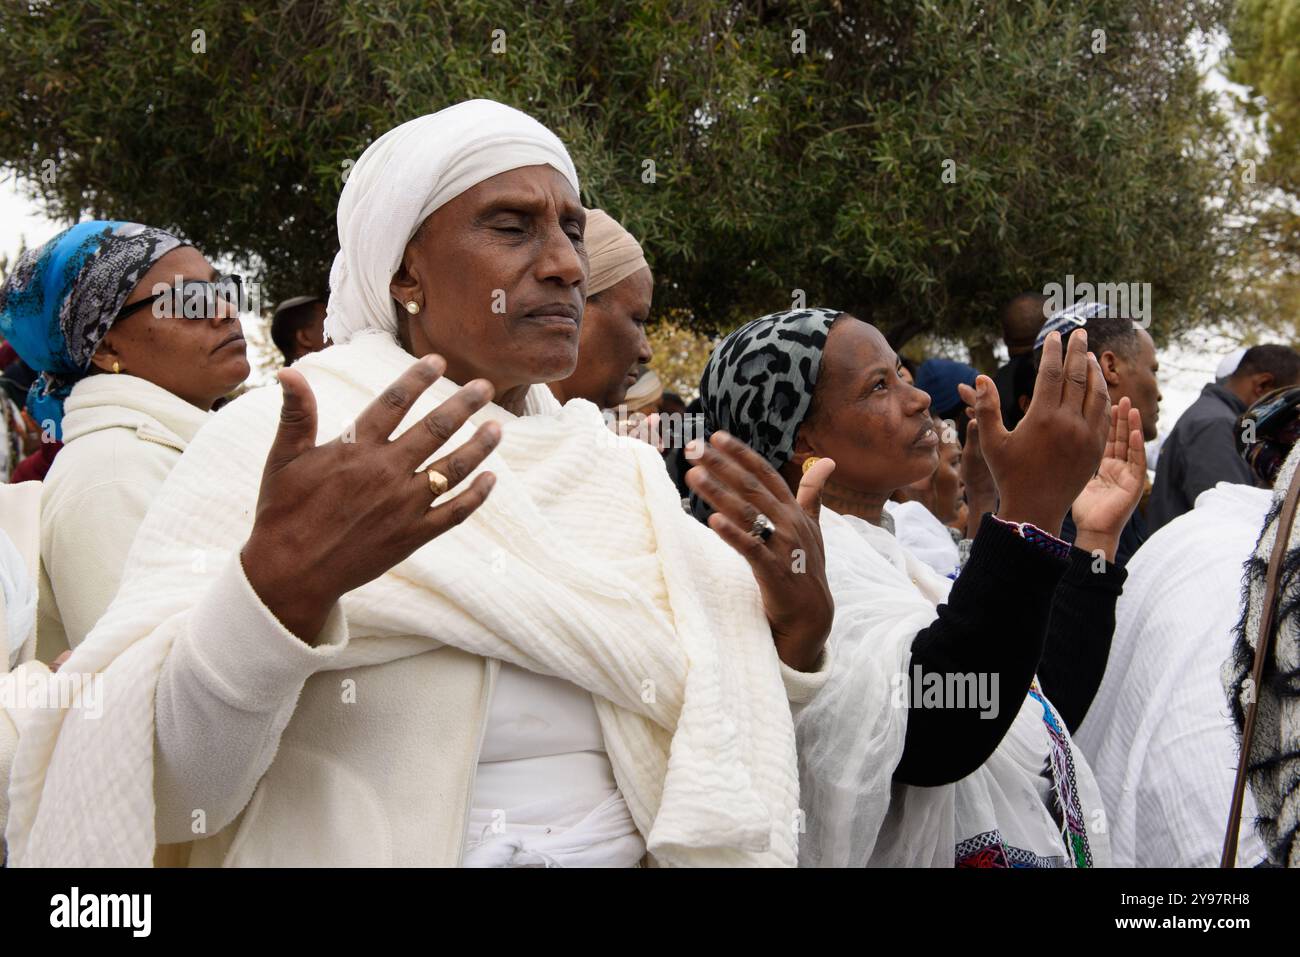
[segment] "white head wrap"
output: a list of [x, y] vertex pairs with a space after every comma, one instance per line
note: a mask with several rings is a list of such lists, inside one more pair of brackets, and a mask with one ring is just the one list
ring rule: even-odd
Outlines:
[[530, 165], [550, 165], [563, 174], [578, 193], [579, 183], [574, 164], [561, 141], [537, 120], [515, 109], [493, 101], [480, 99], [463, 102], [397, 126], [371, 144], [352, 168], [338, 203], [337, 220], [340, 249], [332, 265], [325, 333], [332, 342], [343, 343], [362, 331], [377, 330], [396, 336], [397, 323], [389, 286], [409, 241], [429, 214], [479, 183], [501, 173]]
[[1215, 376], [1216, 382], [1222, 382], [1235, 373], [1247, 351], [1247, 347], [1240, 347], [1222, 359], [1216, 369]]

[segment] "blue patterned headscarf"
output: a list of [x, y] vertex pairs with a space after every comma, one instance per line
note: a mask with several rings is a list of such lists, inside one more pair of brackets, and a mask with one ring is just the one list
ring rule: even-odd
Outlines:
[[27, 407], [39, 424], [53, 422], [57, 439], [62, 437], [63, 402], [76, 382], [87, 375], [95, 351], [138, 282], [163, 255], [187, 243], [166, 232], [139, 224], [116, 221], [88, 221], [67, 229], [36, 250], [25, 252], [0, 290], [0, 333], [38, 375], [28, 394]]

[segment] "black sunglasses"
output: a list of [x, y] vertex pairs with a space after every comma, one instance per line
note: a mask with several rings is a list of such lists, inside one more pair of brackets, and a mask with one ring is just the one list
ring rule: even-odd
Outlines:
[[113, 321], [118, 321], [146, 307], [154, 307], [161, 302], [166, 302], [165, 306], [154, 311], [156, 316], [196, 319], [210, 319], [217, 315], [219, 299], [238, 309], [243, 301], [243, 281], [241, 276], [232, 274], [212, 280], [183, 279], [179, 285], [171, 285], [147, 298], [128, 304], [121, 309]]

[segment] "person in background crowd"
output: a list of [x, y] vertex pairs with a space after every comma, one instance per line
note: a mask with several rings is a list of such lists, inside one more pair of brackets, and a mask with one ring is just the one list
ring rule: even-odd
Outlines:
[[[1256, 499], [1264, 520], [1248, 528], [1261, 528], [1257, 541], [1245, 564], [1245, 587], [1239, 617], [1232, 630], [1232, 651], [1220, 671], [1221, 685], [1227, 696], [1236, 744], [1232, 758], [1239, 757], [1246, 711], [1253, 698], [1258, 700], [1254, 737], [1248, 759], [1247, 787], [1241, 821], [1262, 846], [1272, 867], [1300, 868], [1300, 690], [1295, 679], [1300, 670], [1300, 589], [1297, 585], [1296, 558], [1300, 537], [1300, 521], [1292, 525], [1279, 578], [1274, 643], [1256, 689], [1253, 673], [1273, 547], [1279, 534], [1282, 506], [1300, 463], [1300, 388], [1291, 387], [1257, 400], [1237, 424], [1238, 447], [1263, 485], [1272, 489], [1267, 502]], [[1253, 862], [1254, 843], [1247, 844], [1243, 832], [1237, 860], [1247, 867]], [[1220, 484], [1214, 491], [1229, 489], [1243, 496], [1256, 490]], [[1195, 512], [1199, 512], [1205, 496], [1197, 500]]]
[[930, 396], [933, 415], [941, 419], [951, 419], [955, 423], [959, 442], [964, 445], [969, 418], [965, 415], [965, 404], [957, 387], [962, 384], [973, 385], [979, 373], [972, 366], [945, 358], [931, 358], [921, 363], [915, 375], [915, 386]]
[[[882, 526], [892, 531], [902, 546], [941, 575], [951, 578], [959, 572], [969, 554], [970, 544], [977, 532], [984, 513], [997, 510], [996, 489], [979, 453], [977, 431], [968, 431], [966, 451], [959, 445], [954, 421], [934, 417], [934, 427], [940, 438], [938, 465], [930, 476], [898, 490], [884, 506]], [[966, 475], [976, 467], [984, 473], [971, 485], [971, 504], [967, 502]]]
[[[4, 349], [13, 357], [3, 365], [3, 372], [0, 376], [0, 401], [3, 405], [0, 417], [5, 438], [3, 452], [4, 482], [15, 482], [44, 477], [44, 472], [36, 476], [31, 475], [34, 465], [20, 471], [24, 462], [41, 448], [41, 431], [25, 409], [27, 392], [35, 378], [35, 374], [6, 343]], [[17, 478], [21, 474], [28, 478]]]
[[888, 504], [914, 503], [924, 508], [946, 526], [954, 521], [964, 497], [964, 487], [960, 473], [962, 449], [956, 440], [955, 422], [932, 416], [934, 428], [940, 439], [937, 467], [930, 475], [898, 490]]
[[1003, 337], [1009, 356], [1009, 361], [997, 370], [992, 378], [999, 393], [1004, 425], [1008, 430], [1013, 429], [1023, 416], [1031, 398], [1035, 375], [1034, 352], [1037, 336], [1047, 316], [1045, 312], [1047, 297], [1039, 293], [1024, 292], [1011, 299], [1004, 308], [1001, 317]]
[[899, 375], [908, 385], [915, 385], [917, 372], [919, 367], [916, 362], [904, 356], [899, 355], [899, 360], [900, 364], [899, 369]]
[[632, 436], [656, 446], [661, 453], [667, 445], [660, 430], [658, 409], [662, 394], [662, 383], [657, 373], [647, 369], [642, 372], [616, 408], [617, 420], [611, 425], [619, 434]]
[[59, 441], [48, 441], [40, 440], [36, 449], [19, 463], [9, 481], [14, 484], [27, 481], [43, 481], [51, 468], [58, 453], [63, 448], [63, 443]]
[[284, 357], [285, 365], [290, 365], [305, 355], [322, 350], [326, 345], [324, 338], [324, 322], [327, 312], [327, 301], [319, 296], [305, 295], [283, 301], [275, 308], [271, 322], [271, 338]]
[[589, 400], [604, 410], [618, 407], [642, 374], [640, 367], [650, 362], [653, 355], [645, 330], [652, 302], [653, 276], [638, 241], [603, 210], [591, 209], [587, 211], [586, 244], [590, 272], [587, 289], [587, 305], [580, 334], [577, 367], [569, 377], [550, 384], [550, 389], [562, 405], [575, 397]]
[[1245, 355], [1249, 351], [1249, 347], [1239, 347], [1224, 357], [1217, 366], [1215, 372], [1215, 382], [1222, 385], [1235, 373]]
[[681, 416], [686, 414], [686, 404], [677, 393], [669, 391], [664, 391], [660, 399], [659, 408], [660, 413], [664, 415], [672, 415]]
[[1150, 500], [1148, 521], [1153, 531], [1193, 508], [1198, 495], [1220, 482], [1255, 484], [1255, 476], [1236, 452], [1235, 423], [1246, 408], [1274, 389], [1291, 386], [1300, 382], [1300, 354], [1287, 346], [1270, 344], [1254, 346], [1244, 353], [1236, 366], [1223, 380], [1205, 385], [1200, 396], [1179, 419], [1161, 447]]
[[[902, 380], [897, 357], [875, 327], [835, 310], [808, 309], [763, 316], [724, 338], [705, 367], [700, 392], [708, 429], [725, 429], [748, 443], [773, 471], [768, 480], [797, 488], [825, 456], [837, 463], [823, 491], [822, 526], [835, 613], [831, 642], [836, 663], [825, 689], [796, 715], [806, 833], [799, 844], [801, 865], [844, 866], [1103, 866], [1109, 859], [1105, 829], [1097, 826], [1100, 801], [1086, 763], [1070, 743], [1069, 730], [1081, 719], [1104, 668], [1116, 597], [1125, 573], [1109, 563], [1095, 575], [1091, 555], [1054, 538], [1071, 500], [1099, 547], [1111, 551], [1141, 489], [1142, 453], [1137, 417], [1124, 402], [1111, 409], [1097, 365], [1077, 339], [1063, 360], [1059, 336], [1051, 337], [1030, 414], [1012, 434], [1003, 429], [992, 382], [980, 376], [974, 427], [1002, 495], [998, 516], [984, 516], [967, 565], [954, 583], [937, 576], [881, 527], [881, 507], [891, 492], [935, 471], [939, 442], [926, 393]], [[982, 710], [969, 698], [920, 703], [924, 675], [999, 674], [1000, 684]], [[696, 516], [714, 521], [704, 497], [732, 467], [704, 443], [688, 478]], [[1049, 620], [1064, 657], [1051, 664], [1043, 656]]]
[[[1059, 332], [1067, 341], [1077, 329], [1086, 329], [1088, 336], [1088, 349], [1098, 360], [1112, 402], [1126, 397], [1141, 416], [1144, 441], [1150, 441], [1158, 435], [1156, 426], [1161, 398], [1157, 377], [1159, 365], [1152, 336], [1128, 319], [1108, 316], [1105, 304], [1085, 301], [1063, 309], [1052, 315], [1042, 327], [1035, 345], [1035, 363], [1041, 359], [1043, 343], [1051, 332]], [[1140, 509], [1135, 509], [1122, 533], [1115, 560], [1122, 567], [1148, 536], [1147, 523]], [[1075, 540], [1076, 528], [1073, 515], [1066, 515], [1061, 537], [1070, 542]]]
[[680, 418], [669, 419], [667, 428], [660, 431], [663, 438], [663, 458], [669, 476], [677, 490], [684, 509], [690, 511], [689, 501], [691, 493], [685, 481], [686, 474], [695, 462], [686, 450], [691, 438], [704, 437], [704, 416], [701, 402], [698, 395], [685, 405]]
[[[1239, 622], [1242, 568], [1252, 554], [1274, 497], [1269, 488], [1300, 427], [1300, 388], [1292, 388], [1258, 401], [1241, 419], [1258, 423], [1257, 444], [1237, 446], [1242, 455], [1257, 455], [1256, 479], [1266, 487], [1223, 481], [1199, 496], [1194, 507], [1152, 534], [1128, 566], [1129, 578], [1118, 605], [1111, 658], [1093, 706], [1075, 738], [1094, 768], [1108, 812], [1115, 864], [1130, 867], [1215, 867], [1220, 859], [1238, 752], [1231, 719], [1222, 706], [1220, 668], [1233, 647], [1233, 633]], [[1265, 848], [1254, 828], [1255, 806], [1248, 791], [1239, 834], [1238, 866], [1251, 867], [1266, 859]]]
[[621, 404], [630, 413], [640, 413], [647, 416], [658, 412], [663, 392], [662, 383], [657, 373], [647, 368], [638, 375], [637, 379], [627, 391]]
[[49, 425], [64, 445], [45, 478], [42, 498], [39, 657], [46, 662], [81, 642], [113, 600], [134, 535], [167, 475], [204, 422], [214, 401], [244, 381], [250, 370], [232, 287], [212, 282], [218, 275], [198, 250], [167, 232], [142, 225], [115, 221], [88, 221], [63, 231], [40, 248], [26, 253], [0, 291], [0, 329], [37, 376], [27, 396], [35, 420]]

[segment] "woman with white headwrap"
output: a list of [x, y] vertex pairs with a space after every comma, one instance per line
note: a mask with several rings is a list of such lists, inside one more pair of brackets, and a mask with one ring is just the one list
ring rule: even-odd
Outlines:
[[[29, 715], [14, 764], [8, 832], [12, 864], [147, 865], [158, 845], [194, 841], [190, 864], [263, 865], [636, 864], [646, 853], [659, 864], [795, 864], [798, 792], [790, 702], [809, 699], [825, 678], [830, 608], [815, 517], [823, 468], [798, 492], [749, 492], [765, 512], [751, 533], [719, 522], [719, 533], [745, 560], [686, 516], [653, 448], [611, 435], [590, 403], [559, 405], [543, 385], [573, 371], [587, 275], [577, 177], [563, 144], [532, 118], [495, 102], [470, 101], [401, 125], [371, 144], [354, 167], [338, 204], [339, 240], [325, 331], [335, 344], [279, 373], [281, 389], [256, 389], [225, 407], [188, 448], [138, 533], [116, 602], [64, 669], [106, 675], [98, 720], [72, 708]], [[743, 483], [757, 466], [725, 436], [715, 441]], [[807, 574], [791, 575], [781, 553], [799, 547], [807, 557]]]

